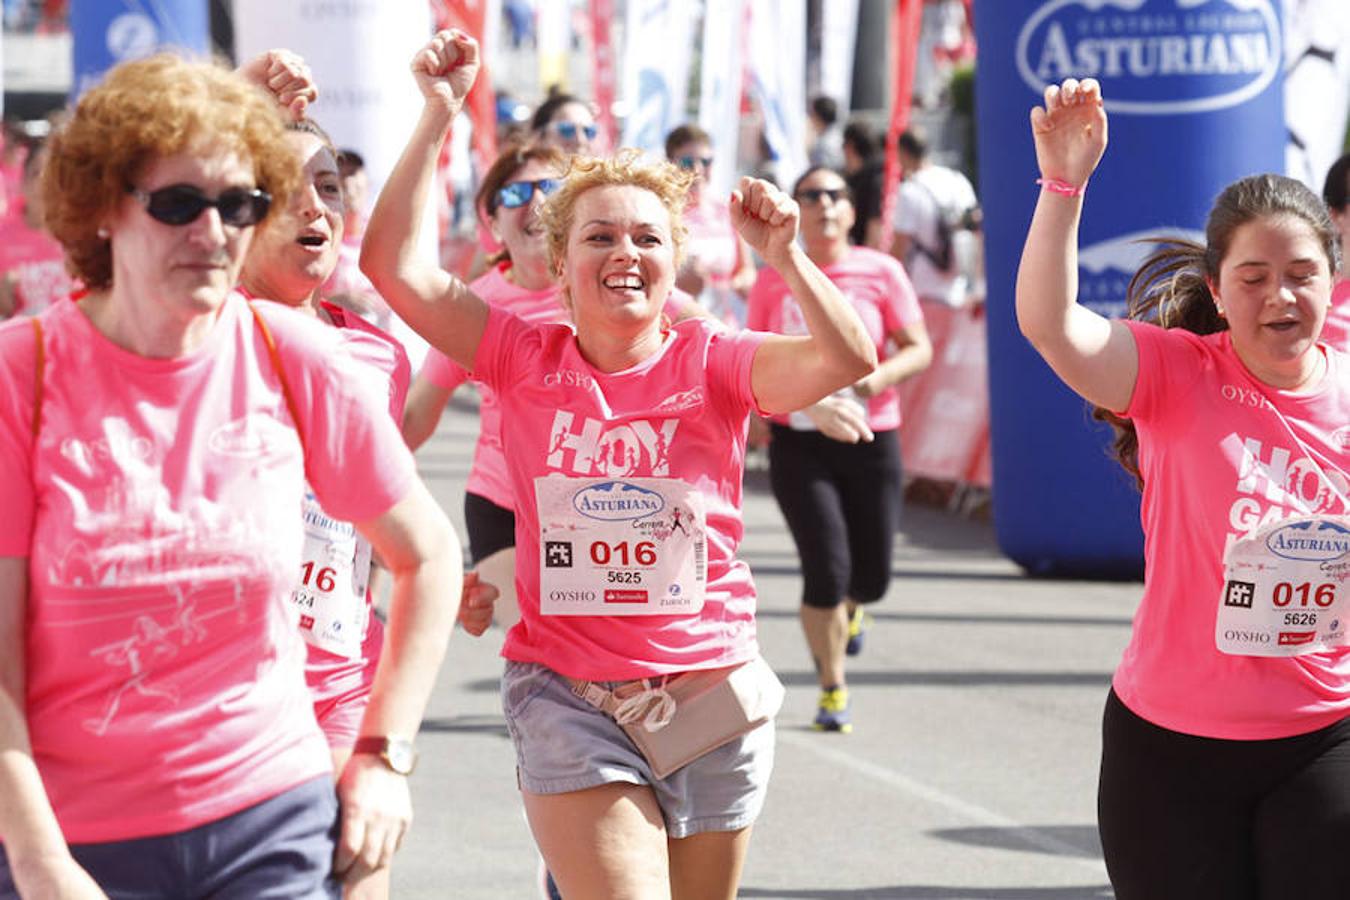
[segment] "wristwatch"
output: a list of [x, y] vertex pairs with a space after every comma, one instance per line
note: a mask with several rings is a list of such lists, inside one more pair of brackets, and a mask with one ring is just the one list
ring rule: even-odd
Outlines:
[[411, 774], [416, 765], [418, 754], [411, 739], [392, 735], [359, 737], [353, 746], [353, 754], [377, 754], [390, 770], [405, 776]]

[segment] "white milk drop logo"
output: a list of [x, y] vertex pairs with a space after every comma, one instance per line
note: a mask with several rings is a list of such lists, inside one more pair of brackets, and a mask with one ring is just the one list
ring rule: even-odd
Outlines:
[[1102, 82], [1106, 108], [1113, 113], [1154, 115], [1204, 112], [1236, 106], [1262, 93], [1278, 74], [1282, 59], [1281, 29], [1273, 0], [1049, 0], [1028, 18], [1017, 38], [1017, 67], [1022, 78], [1036, 93], [1068, 77], [1093, 77]]
[[1182, 229], [1153, 229], [1115, 236], [1083, 248], [1079, 256], [1079, 303], [1105, 317], [1125, 318], [1127, 310], [1127, 291], [1129, 283], [1135, 272], [1157, 245], [1156, 239], [1162, 235], [1204, 243], [1204, 232]]

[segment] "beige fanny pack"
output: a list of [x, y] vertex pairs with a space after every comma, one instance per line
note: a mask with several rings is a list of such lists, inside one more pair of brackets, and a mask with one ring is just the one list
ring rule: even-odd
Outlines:
[[630, 681], [609, 689], [592, 682], [570, 679], [574, 694], [614, 718], [643, 755], [657, 778], [663, 778], [690, 762], [772, 720], [784, 700], [784, 687], [761, 656], [745, 663], [730, 667], [686, 672], [661, 678]]

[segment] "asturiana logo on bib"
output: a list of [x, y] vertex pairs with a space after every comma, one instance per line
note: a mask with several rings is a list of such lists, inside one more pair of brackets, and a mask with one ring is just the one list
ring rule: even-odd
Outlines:
[[574, 508], [581, 514], [589, 518], [608, 521], [635, 520], [660, 512], [665, 506], [664, 498], [658, 493], [639, 486], [619, 481], [609, 481], [591, 485], [578, 491], [573, 498]]
[[1280, 25], [1273, 0], [1047, 0], [1028, 18], [1017, 39], [1017, 64], [1020, 75], [1036, 94], [1068, 77], [1092, 77], [1102, 82], [1106, 108], [1112, 112], [1141, 114], [1198, 113], [1239, 105], [1265, 91], [1279, 71], [1283, 54]]
[[1350, 530], [1331, 522], [1312, 522], [1304, 521], [1278, 528], [1269, 535], [1266, 541], [1268, 549], [1277, 556], [1289, 559], [1312, 561], [1324, 561], [1336, 559], [1350, 552]]

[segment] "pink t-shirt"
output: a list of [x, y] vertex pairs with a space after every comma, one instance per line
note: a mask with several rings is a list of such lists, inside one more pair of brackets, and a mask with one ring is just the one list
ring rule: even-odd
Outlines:
[[[480, 397], [480, 428], [472, 465], [465, 490], [508, 510], [514, 509], [513, 492], [502, 449], [500, 404], [493, 389], [483, 385]], [[506, 267], [498, 265], [469, 285], [478, 296], [491, 305], [508, 311], [530, 323], [565, 323], [569, 318], [560, 302], [558, 288], [554, 286], [541, 291], [527, 291], [512, 283], [506, 276]], [[433, 348], [428, 353], [422, 372], [433, 384], [451, 392], [470, 377], [467, 371]]]
[[1350, 278], [1343, 278], [1334, 285], [1328, 310], [1320, 340], [1340, 351], [1350, 353]]
[[[725, 332], [704, 319], [689, 319], [674, 326], [658, 354], [629, 370], [607, 374], [594, 370], [580, 354], [573, 332], [566, 325], [533, 325], [494, 307], [475, 361], [475, 375], [498, 390], [504, 420], [503, 443], [516, 499], [517, 587], [522, 619], [507, 635], [502, 654], [509, 659], [541, 663], [567, 676], [592, 680], [614, 680], [737, 664], [755, 656], [755, 592], [748, 567], [734, 557], [743, 533], [740, 499], [748, 414], [755, 405], [750, 386], [751, 361], [763, 335]], [[683, 616], [543, 616], [539, 603], [540, 520], [535, 501], [535, 479], [555, 472], [576, 479], [619, 477], [675, 479], [697, 487], [707, 507], [707, 597], [700, 614]]]
[[1121, 700], [1139, 716], [1170, 730], [1207, 737], [1244, 740], [1279, 738], [1312, 731], [1337, 721], [1350, 712], [1350, 653], [1345, 650], [1285, 658], [1263, 658], [1224, 654], [1215, 647], [1215, 626], [1224, 582], [1222, 561], [1227, 543], [1271, 522], [1297, 514], [1296, 497], [1314, 514], [1346, 515], [1350, 465], [1350, 357], [1328, 350], [1328, 373], [1315, 393], [1298, 395], [1268, 387], [1251, 376], [1234, 352], [1227, 331], [1206, 336], [1129, 321], [1139, 352], [1139, 376], [1127, 413], [1139, 432], [1139, 464], [1144, 480], [1141, 515], [1145, 536], [1146, 580], [1131, 639], [1112, 683]]
[[180, 358], [149, 360], [108, 342], [75, 303], [61, 303], [43, 314], [46, 356], [40, 442], [32, 439], [35, 368], [34, 336], [29, 321], [0, 322], [0, 506], [8, 516], [0, 537], [0, 555], [29, 558], [26, 715], [36, 762], [67, 841], [96, 842], [175, 832], [219, 819], [329, 771], [331, 763], [303, 677], [305, 652], [288, 599], [299, 566], [302, 494], [307, 477], [328, 509], [352, 521], [382, 515], [409, 491], [416, 477], [412, 460], [380, 399], [360, 384], [359, 367], [343, 352], [339, 332], [276, 304], [258, 303], [275, 336], [301, 422], [293, 422], [265, 343], [241, 295], [231, 295], [203, 346]]
[[[876, 348], [879, 358], [885, 358], [890, 335], [897, 330], [923, 321], [917, 297], [902, 266], [891, 256], [868, 248], [850, 247], [842, 260], [821, 269], [856, 310]], [[786, 283], [776, 271], [767, 267], [761, 270], [748, 298], [747, 329], [793, 335], [804, 335], [810, 333], [797, 302]], [[899, 428], [901, 412], [895, 385], [867, 400], [868, 425], [874, 432]], [[787, 425], [788, 416], [774, 416], [773, 421]]]
[[63, 247], [45, 232], [28, 227], [21, 216], [15, 216], [0, 226], [0, 275], [11, 273], [16, 281], [16, 314], [35, 315], [67, 296], [76, 288], [76, 283], [66, 270]]

